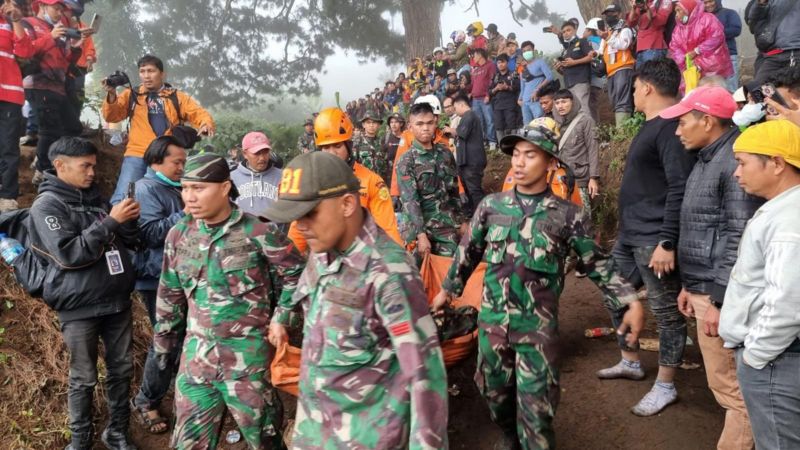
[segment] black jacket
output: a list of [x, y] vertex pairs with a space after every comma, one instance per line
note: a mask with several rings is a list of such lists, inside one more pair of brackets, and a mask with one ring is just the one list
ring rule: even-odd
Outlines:
[[732, 148], [734, 142], [741, 132], [734, 127], [712, 144], [699, 151], [697, 161], [687, 181], [680, 216], [680, 237], [678, 247], [678, 259], [683, 285], [690, 292], [711, 295], [712, 300], [719, 303], [723, 302], [731, 270], [736, 261], [739, 242], [747, 222], [764, 200], [746, 194], [732, 175], [737, 167]]
[[[30, 243], [32, 251], [45, 259], [48, 265], [46, 273], [43, 299], [53, 309], [57, 311], [62, 322], [114, 314], [128, 309], [136, 275], [128, 249], [134, 246], [137, 240], [135, 222], [120, 225], [113, 219], [108, 217], [106, 204], [101, 199], [96, 186], [82, 190], [71, 187], [56, 177], [50, 170], [39, 188], [39, 195], [30, 209]], [[124, 272], [117, 275], [110, 275], [106, 253], [115, 249], [119, 251]]]
[[469, 166], [486, 167], [486, 156], [483, 144], [484, 139], [482, 123], [474, 110], [469, 110], [462, 116], [460, 121], [456, 130], [457, 136], [456, 143], [457, 147], [456, 156], [456, 160], [457, 166]]
[[519, 96], [520, 86], [520, 79], [516, 72], [507, 71], [505, 75], [498, 71], [495, 75], [490, 86], [491, 93], [498, 84], [503, 83], [511, 88], [508, 90], [499, 90], [491, 95], [491, 100], [492, 108], [496, 110], [506, 110], [518, 108], [517, 100]]

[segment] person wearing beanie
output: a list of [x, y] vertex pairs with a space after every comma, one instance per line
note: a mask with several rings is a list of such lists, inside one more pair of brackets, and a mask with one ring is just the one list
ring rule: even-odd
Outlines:
[[306, 263], [294, 246], [275, 224], [244, 213], [234, 203], [238, 193], [230, 178], [230, 170], [224, 158], [211, 154], [201, 154], [187, 160], [181, 179], [182, 195], [187, 214], [166, 234], [163, 267], [157, 294], [157, 312], [153, 346], [160, 369], [166, 367], [170, 356], [180, 349], [181, 359], [175, 383], [175, 426], [172, 438], [178, 449], [199, 448], [217, 449], [224, 412], [229, 410], [250, 448], [284, 448], [282, 437], [283, 409], [269, 376], [270, 352], [267, 340], [267, 328], [271, 315], [271, 308], [280, 298], [285, 302], [292, 296]]
[[727, 348], [735, 351], [739, 383], [750, 418], [756, 449], [800, 448], [800, 382], [798, 378], [800, 371], [800, 269], [797, 259], [800, 248], [800, 235], [796, 226], [800, 221], [800, 141], [800, 128], [786, 120], [775, 120], [752, 126], [743, 132], [735, 142], [733, 148], [738, 165], [734, 175], [745, 192], [768, 200], [755, 213], [749, 222], [739, 244], [738, 257], [730, 275], [720, 319], [719, 333]]
[[737, 258], [737, 249], [745, 226], [763, 200], [745, 193], [733, 176], [737, 166], [733, 151], [733, 143], [741, 133], [731, 120], [738, 106], [726, 87], [710, 86], [696, 88], [678, 104], [663, 111], [660, 115], [664, 119], [680, 118], [676, 132], [687, 151], [698, 152], [697, 162], [687, 180], [680, 216], [680, 236], [677, 253], [682, 286], [678, 299], [679, 310], [689, 319], [697, 318], [698, 343], [702, 354], [708, 384], [718, 402], [726, 411], [724, 426], [718, 442], [719, 449], [750, 449], [754, 445], [748, 414], [736, 377], [734, 351], [725, 348], [717, 330], [731, 269]]
[[722, 23], [711, 13], [705, 12], [702, 4], [696, 0], [681, 0], [675, 4], [676, 24], [669, 47], [669, 54], [678, 65], [682, 73], [686, 68], [686, 58], [690, 59], [701, 72], [701, 76], [718, 75], [727, 78], [733, 75], [733, 69]]

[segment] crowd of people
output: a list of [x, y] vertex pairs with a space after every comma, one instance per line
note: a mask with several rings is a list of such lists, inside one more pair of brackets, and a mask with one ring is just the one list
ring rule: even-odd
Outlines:
[[[630, 411], [637, 416], [655, 416], [679, 398], [675, 374], [683, 359], [688, 320], [695, 320], [708, 384], [725, 415], [718, 448], [800, 448], [800, 334], [797, 251], [800, 190], [800, 68], [794, 58], [800, 47], [800, 3], [784, 0], [751, 0], [744, 15], [760, 50], [754, 79], [739, 87], [735, 38], [742, 26], [738, 15], [713, 0], [633, 0], [627, 16], [616, 3], [588, 23], [581, 38], [577, 19], [552, 29], [565, 48], [553, 65], [537, 55], [534, 43], [501, 36], [496, 25], [476, 22], [452, 34], [453, 44], [435, 50], [366, 99], [313, 113], [297, 143], [301, 154], [284, 165], [277, 160], [269, 137], [257, 131], [246, 134], [233, 160], [209, 153], [187, 157], [201, 135], [214, 135], [214, 118], [186, 93], [165, 83], [163, 61], [149, 54], [137, 61], [140, 87], [106, 78], [102, 115], [107, 122], [129, 121], [128, 139], [116, 189], [107, 203], [96, 184], [97, 148], [72, 127], [78, 78], [72, 69], [94, 30], [81, 25], [71, 0], [35, 0], [32, 15], [14, 1], [0, 7], [0, 102], [3, 155], [3, 211], [15, 211], [19, 152], [16, 128], [24, 97], [31, 103], [39, 128], [37, 196], [25, 219], [26, 255], [9, 261], [20, 278], [33, 257], [45, 275], [41, 297], [57, 314], [70, 357], [68, 406], [71, 450], [93, 448], [92, 401], [98, 378], [98, 340], [104, 342], [109, 421], [100, 438], [109, 449], [135, 449], [127, 434], [131, 413], [151, 433], [172, 432], [171, 446], [181, 449], [216, 448], [226, 408], [252, 449], [284, 448], [284, 410], [269, 375], [270, 361], [302, 317], [303, 336], [298, 401], [291, 448], [447, 448], [448, 386], [440, 339], [441, 320], [480, 263], [486, 263], [478, 327], [476, 383], [502, 436], [498, 449], [555, 448], [554, 420], [561, 392], [557, 304], [570, 270], [596, 283], [617, 335], [621, 359], [595, 374], [600, 378], [642, 380], [647, 376], [638, 354], [646, 300], [658, 328], [658, 366], [653, 387]], [[629, 147], [619, 194], [619, 231], [611, 253], [599, 247], [593, 230], [591, 202], [600, 190], [597, 94], [606, 89], [618, 125], [636, 111], [645, 119]], [[139, 390], [132, 400], [128, 394], [133, 371], [131, 294], [136, 291], [145, 304], [154, 333]], [[501, 193], [485, 193], [482, 184], [488, 152], [496, 148], [510, 157], [511, 167]], [[429, 254], [452, 258], [452, 265], [436, 292], [425, 292], [418, 270]], [[174, 385], [174, 418], [165, 417], [158, 408]], [[698, 87], [689, 82], [687, 64], [701, 71]], [[37, 61], [39, 68], [20, 65], [15, 57]]]

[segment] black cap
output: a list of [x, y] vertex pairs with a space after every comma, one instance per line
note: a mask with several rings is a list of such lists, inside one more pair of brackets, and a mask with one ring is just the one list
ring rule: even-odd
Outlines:
[[495, 33], [496, 33], [498, 28], [496, 24], [492, 23], [487, 26], [487, 31], [489, 31]]

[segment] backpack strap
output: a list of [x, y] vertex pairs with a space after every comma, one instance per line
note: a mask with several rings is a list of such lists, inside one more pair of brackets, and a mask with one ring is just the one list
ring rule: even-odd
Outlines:
[[[172, 92], [167, 97], [171, 102], [177, 114], [178, 122], [171, 126], [181, 125], [184, 123], [177, 93], [177, 89], [172, 88]], [[136, 86], [132, 91], [130, 97], [129, 97], [127, 118], [130, 119], [133, 115], [134, 110], [138, 102], [137, 96], [145, 95], [139, 93], [141, 86]], [[129, 128], [130, 126], [130, 120], [129, 122]]]

